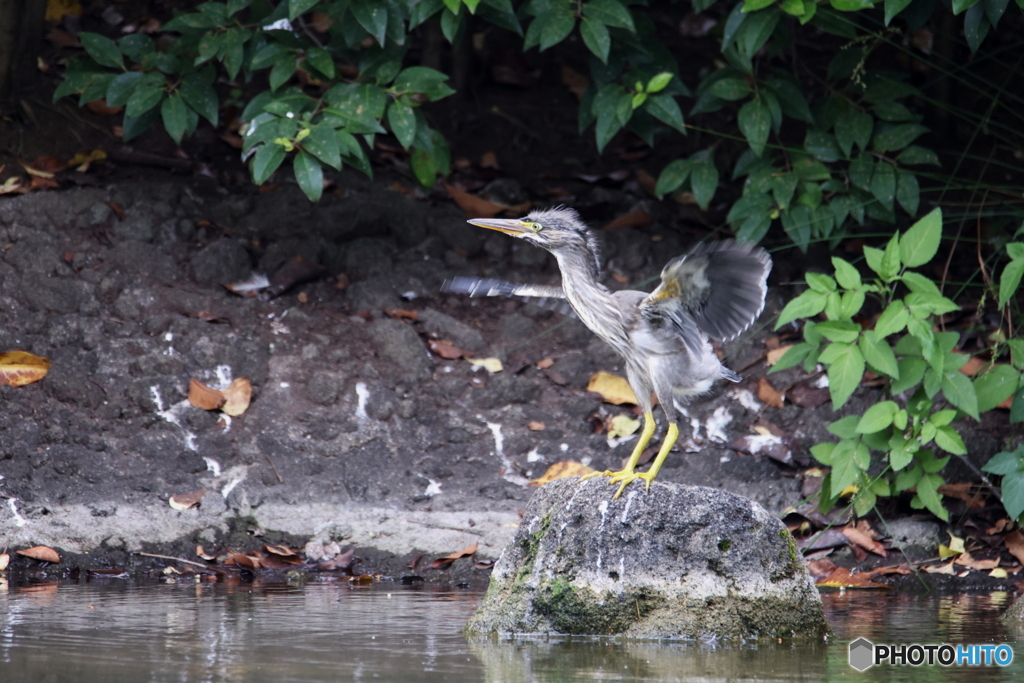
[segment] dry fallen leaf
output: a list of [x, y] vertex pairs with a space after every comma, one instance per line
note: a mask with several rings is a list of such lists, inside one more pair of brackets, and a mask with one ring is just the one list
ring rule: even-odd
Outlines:
[[980, 489], [980, 487], [970, 483], [941, 484], [937, 490], [939, 494], [960, 499], [966, 503], [969, 509], [980, 509], [985, 507], [987, 497]]
[[766, 360], [767, 365], [772, 366], [776, 364], [781, 358], [793, 345], [786, 345], [767, 351]]
[[0, 385], [22, 386], [41, 380], [47, 373], [52, 363], [47, 359], [22, 351], [12, 351], [10, 352], [0, 353]]
[[196, 556], [208, 561], [212, 561], [216, 559], [216, 557], [207, 553], [202, 545], [197, 545], [195, 552]]
[[968, 376], [973, 376], [988, 365], [988, 361], [985, 360], [976, 356], [973, 356], [960, 368], [960, 372]]
[[989, 574], [990, 578], [995, 578], [1004, 579], [1008, 577], [1008, 572], [1004, 569], [1000, 568], [993, 568]]
[[861, 574], [853, 574], [847, 569], [842, 567], [838, 567], [828, 576], [815, 582], [819, 586], [846, 588], [879, 589], [888, 589], [888, 586], [870, 581]]
[[43, 562], [56, 563], [60, 563], [60, 557], [56, 551], [46, 546], [36, 546], [23, 550], [17, 550], [16, 553], [23, 556], [38, 560]]
[[618, 216], [603, 226], [602, 230], [607, 231], [625, 227], [638, 228], [646, 227], [651, 224], [653, 219], [646, 211], [640, 210], [635, 210]]
[[486, 151], [481, 157], [479, 165], [482, 168], [486, 169], [499, 170], [500, 168], [495, 152], [491, 151]]
[[556, 479], [577, 477], [585, 475], [595, 471], [591, 468], [576, 461], [569, 460], [554, 463], [548, 468], [542, 476], [529, 482], [527, 486], [541, 486]]
[[199, 507], [201, 501], [207, 490], [206, 488], [201, 488], [190, 493], [172, 495], [168, 501], [170, 506], [176, 510], [184, 510]]
[[969, 552], [965, 552], [954, 559], [954, 563], [960, 565], [973, 569], [982, 570], [989, 570], [998, 567], [1000, 561], [998, 557], [987, 560], [978, 560], [973, 558]]
[[1024, 564], [1024, 535], [1018, 530], [1006, 535], [1003, 540], [1006, 548], [1017, 560]]
[[473, 365], [476, 366], [482, 367], [492, 374], [500, 372], [503, 370], [503, 365], [499, 358], [492, 357], [486, 358], [467, 358], [466, 360]]
[[77, 154], [68, 162], [68, 166], [73, 168], [79, 172], [87, 172], [93, 162], [105, 161], [108, 155], [105, 150], [97, 148], [89, 152], [81, 152]]
[[546, 429], [546, 424], [542, 421], [530, 421], [528, 424], [528, 429], [531, 431], [542, 431]]
[[434, 354], [446, 359], [457, 359], [466, 356], [468, 352], [453, 345], [450, 341], [444, 340], [431, 340], [427, 342], [430, 349]]
[[251, 569], [257, 569], [261, 566], [260, 558], [248, 555], [228, 551], [229, 559], [224, 563], [227, 564], [233, 563], [238, 566]]
[[638, 431], [640, 427], [640, 420], [629, 417], [625, 415], [615, 415], [610, 419], [607, 434], [608, 439], [630, 436]]
[[535, 363], [535, 365], [540, 369], [547, 369], [551, 367], [554, 363], [554, 359], [550, 357], [547, 357]]
[[570, 91], [574, 95], [579, 99], [583, 96], [590, 84], [589, 78], [579, 73], [567, 66], [563, 65], [561, 69], [561, 81]]
[[954, 563], [951, 561], [945, 565], [935, 566], [924, 566], [920, 567], [921, 570], [928, 573], [945, 574], [951, 575], [955, 574]]
[[845, 537], [852, 543], [864, 549], [884, 557], [886, 553], [884, 546], [878, 541], [874, 539], [862, 530], [852, 527], [845, 527], [841, 531]]
[[467, 217], [472, 218], [491, 218], [502, 212], [506, 207], [497, 204], [471, 194], [449, 184], [444, 184], [445, 189], [460, 208], [465, 212]]
[[230, 416], [235, 417], [243, 414], [247, 409], [251, 400], [252, 387], [249, 379], [244, 377], [239, 377], [232, 381], [227, 388], [221, 392], [225, 399], [225, 401], [221, 407], [222, 412]]
[[242, 282], [222, 285], [227, 289], [232, 292], [248, 298], [256, 296], [259, 291], [269, 287], [271, 283], [266, 276], [258, 273], [253, 273], [251, 277], [247, 280]]
[[625, 378], [602, 371], [596, 373], [591, 377], [587, 387], [587, 391], [599, 394], [603, 401], [617, 405], [626, 404], [637, 404], [637, 399]]
[[414, 321], [418, 319], [418, 313], [415, 311], [397, 308], [385, 308], [383, 310], [386, 315], [394, 319], [406, 319]]
[[188, 397], [189, 403], [193, 406], [208, 410], [214, 410], [219, 408], [225, 404], [226, 398], [222, 391], [208, 387], [197, 380], [193, 378], [190, 379]]
[[993, 526], [986, 529], [986, 534], [992, 535], [1001, 533], [1007, 529], [1008, 527], [1012, 525], [1012, 520], [1008, 518], [1002, 518], [997, 520]]
[[4, 571], [8, 567], [10, 559], [10, 555], [7, 553], [2, 553], [0, 556], [0, 571]]
[[774, 388], [767, 378], [762, 377], [758, 381], [758, 398], [768, 405], [777, 408], [783, 408], [785, 395]]
[[456, 560], [466, 557], [472, 557], [475, 553], [478, 547], [478, 543], [473, 543], [472, 545], [462, 550], [441, 558], [434, 560], [428, 567], [432, 569], [442, 569], [446, 568]]

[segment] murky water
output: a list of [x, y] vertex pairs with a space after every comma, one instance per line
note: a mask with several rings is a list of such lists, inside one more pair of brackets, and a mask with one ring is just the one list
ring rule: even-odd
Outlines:
[[[734, 647], [682, 642], [627, 642], [610, 639], [562, 639], [468, 642], [460, 631], [482, 595], [480, 591], [380, 584], [365, 588], [335, 583], [314, 583], [300, 587], [256, 583], [140, 584], [110, 580], [77, 583], [0, 584], [0, 680], [4, 683], [62, 681], [89, 683], [388, 681], [484, 681], [491, 683], [601, 681], [968, 681], [973, 682], [1024, 679], [1024, 637], [1002, 627], [997, 616], [1011, 598], [1004, 593], [913, 597], [854, 591], [823, 596], [837, 639], [833, 643], [798, 647], [784, 644]], [[861, 635], [876, 643], [1009, 643], [1018, 655], [1010, 667], [875, 667], [862, 674], [847, 666], [847, 643]]]

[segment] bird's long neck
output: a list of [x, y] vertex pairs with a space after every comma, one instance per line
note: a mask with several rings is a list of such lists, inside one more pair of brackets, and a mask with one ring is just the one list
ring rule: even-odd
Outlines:
[[570, 305], [586, 326], [616, 349], [621, 348], [626, 343], [625, 326], [611, 291], [600, 282], [596, 259], [592, 253], [586, 253], [563, 251], [553, 251], [554, 255], [558, 263], [562, 278], [562, 288]]

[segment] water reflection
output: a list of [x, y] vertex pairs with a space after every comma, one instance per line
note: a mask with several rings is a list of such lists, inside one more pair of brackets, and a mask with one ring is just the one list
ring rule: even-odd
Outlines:
[[[1017, 634], [1004, 631], [996, 616], [1012, 598], [1004, 593], [945, 596], [889, 596], [878, 593], [850, 592], [823, 596], [837, 639], [831, 644], [727, 646], [690, 642], [624, 641], [605, 639], [465, 640], [460, 632], [482, 593], [429, 585], [415, 588], [386, 583], [363, 588], [336, 582], [318, 582], [302, 586], [231, 581], [142, 585], [118, 579], [89, 583], [51, 582], [0, 586], [0, 681], [151, 682], [156, 683], [298, 681], [485, 681], [489, 683], [603, 681], [827, 681], [831, 680], [972, 681], [1008, 680], [1024, 672], [1024, 651]], [[861, 675], [847, 666], [846, 643], [862, 635], [877, 643], [1012, 643], [1019, 658], [1009, 670], [879, 667]]]

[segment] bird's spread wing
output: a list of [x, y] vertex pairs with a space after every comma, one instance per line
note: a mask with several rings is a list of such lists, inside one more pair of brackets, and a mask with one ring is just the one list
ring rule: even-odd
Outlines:
[[698, 245], [691, 253], [673, 260], [663, 268], [661, 285], [640, 303], [641, 314], [652, 323], [671, 327], [691, 349], [701, 348], [703, 334], [720, 341], [730, 341], [746, 330], [757, 318], [763, 309], [767, 289], [766, 280], [772, 264], [769, 255], [761, 248], [726, 240]]
[[572, 308], [566, 300], [565, 294], [561, 287], [539, 285], [510, 283], [494, 279], [459, 276], [445, 281], [442, 285], [441, 291], [468, 295], [472, 297], [489, 296], [517, 296], [525, 298], [534, 304], [564, 314], [573, 314]]

